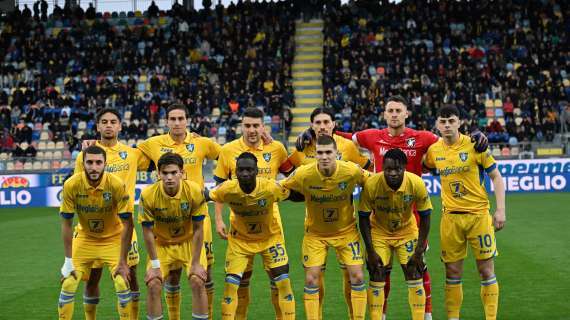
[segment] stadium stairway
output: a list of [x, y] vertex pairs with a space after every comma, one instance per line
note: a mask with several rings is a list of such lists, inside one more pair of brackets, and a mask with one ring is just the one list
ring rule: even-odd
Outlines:
[[294, 147], [297, 135], [303, 131], [309, 126], [310, 122], [309, 116], [313, 109], [323, 105], [322, 71], [323, 65], [323, 32], [324, 24], [323, 20], [312, 20], [309, 22], [303, 22], [299, 19], [296, 23], [296, 30], [295, 39], [296, 47], [295, 56], [292, 68], [293, 84], [295, 97], [296, 107], [292, 109], [293, 115], [292, 131], [289, 140], [289, 148]]

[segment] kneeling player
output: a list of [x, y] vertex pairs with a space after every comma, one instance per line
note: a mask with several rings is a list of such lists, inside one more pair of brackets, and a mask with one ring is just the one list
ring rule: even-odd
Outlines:
[[289, 198], [290, 192], [273, 180], [257, 177], [258, 172], [257, 159], [253, 153], [244, 152], [237, 158], [236, 169], [237, 180], [229, 180], [224, 182], [211, 191], [205, 191], [206, 198], [221, 203], [228, 203], [231, 209], [231, 233], [227, 236], [228, 242], [228, 248], [226, 254], [226, 275], [222, 305], [222, 319], [235, 319], [238, 302], [238, 289], [243, 275], [250, 261], [258, 254], [262, 256], [263, 262], [278, 290], [281, 319], [295, 319], [295, 303], [289, 277], [288, 257], [285, 248], [284, 240], [280, 225], [274, 215], [274, 203]]
[[[66, 181], [63, 188], [63, 197], [60, 212], [62, 219], [62, 236], [64, 241], [65, 257], [65, 263], [61, 270], [63, 278], [58, 307], [59, 319], [73, 319], [74, 297], [80, 281], [89, 271], [96, 262], [108, 267], [113, 273], [113, 278], [118, 299], [118, 308], [120, 319], [129, 319], [131, 307], [131, 294], [128, 286], [129, 274], [127, 263], [127, 253], [133, 229], [132, 214], [129, 210], [129, 197], [124, 184], [118, 177], [104, 172], [106, 161], [106, 152], [98, 146], [91, 146], [83, 151], [83, 161], [84, 171], [75, 174]], [[78, 216], [80, 228], [72, 241], [72, 222], [75, 212]]]
[[[383, 172], [368, 179], [364, 185], [359, 206], [359, 224], [367, 252], [367, 266], [370, 274], [369, 299], [369, 304], [372, 320], [381, 320], [384, 301], [384, 290], [387, 264], [391, 261], [392, 252], [396, 254], [402, 267], [408, 287], [408, 298], [413, 320], [424, 320], [426, 296], [423, 286], [421, 274], [424, 270], [423, 257], [430, 225], [431, 204], [427, 190], [423, 181], [420, 177], [412, 173], [405, 171], [407, 160], [406, 155], [399, 149], [391, 149], [384, 155]], [[417, 225], [413, 213], [414, 203], [421, 217], [419, 235]]]
[[[178, 274], [183, 267], [188, 275], [192, 291], [192, 319], [208, 319], [208, 301], [205, 286], [207, 261], [203, 241], [203, 222], [207, 209], [200, 187], [194, 182], [183, 179], [184, 173], [183, 169], [184, 161], [180, 155], [173, 153], [166, 153], [160, 157], [157, 167], [160, 180], [143, 190], [140, 200], [143, 212], [138, 216], [143, 226], [144, 239], [150, 260], [148, 264], [145, 279], [148, 288], [147, 305], [147, 319], [162, 319], [161, 292], [164, 278], [164, 286], [167, 296], [172, 292], [178, 293], [180, 287]], [[174, 319], [173, 315], [180, 315], [180, 310], [174, 310], [169, 319]]]

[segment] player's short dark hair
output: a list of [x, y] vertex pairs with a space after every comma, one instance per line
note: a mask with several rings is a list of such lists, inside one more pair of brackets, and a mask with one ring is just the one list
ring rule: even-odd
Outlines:
[[188, 119], [190, 116], [189, 112], [187, 107], [182, 104], [176, 103], [169, 105], [166, 111], [166, 118], [168, 119], [170, 112], [176, 110], [180, 110], [184, 111], [185, 117]]
[[394, 95], [392, 96], [391, 96], [387, 99], [386, 104], [387, 104], [390, 102], [395, 102], [403, 104], [407, 109], [409, 106], [408, 100], [403, 96], [399, 95]]
[[249, 107], [244, 110], [243, 117], [247, 117], [251, 118], [262, 119], [263, 121], [264, 116], [264, 112], [258, 108], [254, 107]]
[[337, 150], [337, 146], [336, 142], [333, 137], [326, 135], [322, 135], [317, 138], [316, 145], [330, 145], [332, 144], [334, 149]]
[[174, 165], [178, 166], [180, 170], [183, 170], [184, 163], [183, 159], [179, 154], [171, 152], [169, 152], [164, 154], [159, 158], [157, 166], [158, 170], [160, 171], [163, 166], [170, 165]]
[[392, 160], [398, 164], [404, 166], [404, 168], [407, 164], [407, 157], [403, 151], [398, 148], [394, 148], [389, 150], [385, 153], [383, 161], [385, 162], [388, 158]]
[[83, 153], [83, 161], [85, 161], [87, 153], [88, 154], [99, 154], [103, 155], [104, 160], [106, 161], [106, 153], [104, 149], [96, 145], [91, 145], [82, 151]]
[[99, 122], [103, 116], [104, 115], [108, 113], [110, 113], [114, 115], [118, 118], [119, 122], [122, 122], [122, 118], [120, 113], [115, 109], [109, 108], [102, 108], [96, 115], [96, 122]]
[[253, 154], [249, 152], [244, 152], [240, 154], [236, 160], [236, 166], [238, 161], [243, 160], [249, 159], [253, 161], [257, 166], [258, 159], [257, 161], [257, 157]]
[[332, 122], [333, 121], [335, 120], [335, 113], [333, 109], [324, 107], [318, 107], [313, 110], [310, 116], [310, 122], [312, 123], [315, 117], [320, 114], [326, 114], [330, 116]]
[[460, 117], [460, 113], [457, 107], [453, 105], [445, 105], [438, 110], [437, 115], [439, 117], [444, 118], [448, 118], [454, 116]]

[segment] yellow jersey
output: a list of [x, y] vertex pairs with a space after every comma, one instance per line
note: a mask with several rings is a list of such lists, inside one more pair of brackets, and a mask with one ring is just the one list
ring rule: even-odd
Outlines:
[[496, 163], [490, 152], [477, 153], [474, 149], [474, 144], [468, 136], [460, 134], [458, 141], [452, 145], [448, 145], [441, 139], [430, 147], [426, 155], [425, 164], [428, 168], [434, 168], [438, 170], [440, 175], [441, 180], [443, 212], [461, 212], [475, 214], [488, 214], [490, 206], [484, 183], [484, 174], [493, 171], [496, 167]]
[[371, 221], [371, 232], [381, 238], [386, 239], [401, 239], [411, 235], [417, 235], [418, 229], [416, 221], [413, 213], [414, 203], [419, 215], [427, 215], [431, 213], [432, 205], [425, 185], [422, 178], [410, 172], [406, 171], [404, 174], [403, 182], [398, 190], [394, 190], [388, 186], [383, 172], [372, 176], [366, 182], [361, 193], [358, 209], [361, 216], [369, 216], [372, 212]]
[[245, 193], [240, 187], [237, 179], [229, 180], [224, 182], [208, 192], [210, 198], [215, 201], [226, 203], [230, 206], [233, 219], [231, 219], [231, 236], [241, 240], [264, 240], [269, 239], [272, 235], [281, 234], [281, 228], [274, 216], [274, 212], [277, 207], [275, 204], [289, 197], [290, 191], [284, 188], [273, 180], [258, 177], [255, 189], [249, 194]]
[[262, 141], [257, 148], [249, 147], [245, 142], [243, 137], [242, 137], [222, 146], [214, 173], [215, 177], [224, 180], [232, 179], [236, 177], [236, 160], [239, 155], [244, 152], [249, 152], [255, 155], [257, 159], [258, 173], [257, 177], [263, 177], [269, 179], [276, 179], [278, 175], [280, 166], [287, 158], [287, 151], [281, 142], [273, 141], [265, 146]]
[[75, 174], [65, 181], [62, 192], [62, 200], [60, 208], [60, 214], [63, 218], [72, 219], [74, 214], [78, 214], [79, 226], [78, 232], [90, 237], [105, 240], [120, 235], [123, 227], [120, 218], [128, 218], [132, 213], [130, 205], [129, 195], [122, 180], [112, 174], [104, 172], [101, 181], [98, 186], [92, 187], [88, 182], [86, 174], [83, 172]]
[[[333, 138], [337, 144], [338, 154], [337, 159], [352, 162], [359, 165], [361, 167], [367, 169], [371, 164], [370, 160], [365, 156], [361, 154], [358, 148], [353, 141], [337, 135], [333, 134]], [[289, 161], [296, 167], [312, 163], [316, 161], [316, 144], [314, 142], [308, 146], [301, 152], [295, 149], [289, 157]]]
[[171, 197], [164, 190], [162, 181], [158, 181], [142, 190], [139, 207], [142, 207], [138, 220], [144, 226], [152, 226], [158, 244], [174, 244], [183, 242], [192, 238], [192, 221], [202, 221], [207, 213], [207, 206], [200, 186], [195, 182], [188, 180], [182, 180], [177, 194]]
[[282, 183], [283, 187], [299, 192], [305, 196], [306, 211], [305, 222], [305, 233], [323, 237], [342, 237], [356, 228], [356, 220], [354, 215], [353, 192], [356, 185], [363, 185], [370, 173], [365, 171], [356, 164], [336, 159], [336, 170], [330, 177], [322, 176], [317, 167], [317, 162], [299, 167], [286, 179]]
[[169, 152], [173, 152], [181, 155], [184, 161], [185, 178], [196, 182], [203, 189], [204, 183], [204, 179], [202, 169], [203, 163], [205, 159], [209, 159], [213, 160], [217, 159], [220, 151], [221, 146], [206, 137], [193, 137], [191, 132], [187, 131], [186, 137], [183, 143], [176, 143], [171, 137], [169, 133], [149, 138], [137, 146], [141, 151], [157, 165], [160, 157], [164, 154]]
[[[134, 212], [135, 190], [137, 175], [137, 171], [142, 171], [148, 169], [150, 164], [150, 159], [145, 156], [140, 150], [133, 148], [119, 142], [113, 147], [106, 147], [97, 140], [96, 145], [102, 148], [106, 153], [106, 164], [105, 171], [113, 174], [120, 178], [125, 184], [130, 198], [131, 212]], [[83, 153], [81, 152], [76, 159], [74, 171], [75, 174], [80, 173], [84, 171], [83, 160]]]

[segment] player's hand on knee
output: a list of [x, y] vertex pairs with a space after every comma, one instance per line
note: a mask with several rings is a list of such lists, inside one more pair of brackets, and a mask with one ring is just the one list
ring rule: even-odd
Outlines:
[[161, 283], [165, 282], [163, 280], [162, 273], [160, 268], [149, 268], [146, 273], [145, 276], [144, 280], [146, 285], [148, 285], [152, 280], [156, 279], [160, 281]]
[[470, 133], [471, 139], [471, 141], [475, 143], [474, 148], [478, 153], [481, 153], [486, 151], [488, 147], [488, 138], [478, 129], [477, 129]]
[[384, 266], [382, 260], [378, 254], [373, 250], [371, 250], [367, 252], [367, 266], [370, 272], [373, 273], [377, 273]]
[[409, 260], [406, 266], [407, 271], [409, 275], [410, 275], [414, 278], [416, 278], [420, 277], [423, 273], [425, 269], [425, 264], [423, 258], [423, 253], [417, 252], [415, 252]]
[[130, 281], [130, 270], [126, 262], [121, 262], [117, 267], [114, 273], [113, 272], [113, 277], [120, 276], [122, 276], [125, 281], [128, 282]]
[[207, 278], [207, 272], [205, 268], [201, 265], [198, 263], [193, 263], [190, 270], [190, 276], [194, 275], [195, 276], [196, 276], [203, 281], [206, 282]]
[[496, 231], [499, 231], [503, 229], [506, 222], [506, 218], [505, 211], [504, 209], [497, 209], [495, 212], [494, 216], [493, 214], [493, 221], [494, 227]]
[[61, 279], [62, 283], [64, 279], [69, 277], [70, 275], [77, 279], [77, 276], [75, 272], [75, 268], [74, 267], [72, 258], [65, 257], [64, 263], [61, 269], [62, 281]]
[[222, 239], [227, 240], [228, 238], [226, 230], [226, 226], [224, 222], [222, 221], [216, 221], [216, 231], [217, 233]]
[[301, 133], [297, 138], [295, 146], [296, 146], [297, 151], [302, 152], [307, 146], [311, 144], [314, 139], [316, 138], [316, 134], [312, 128], [309, 128]]
[[81, 146], [83, 151], [84, 150], [87, 148], [96, 144], [96, 140], [92, 139], [94, 140], [83, 140]]

